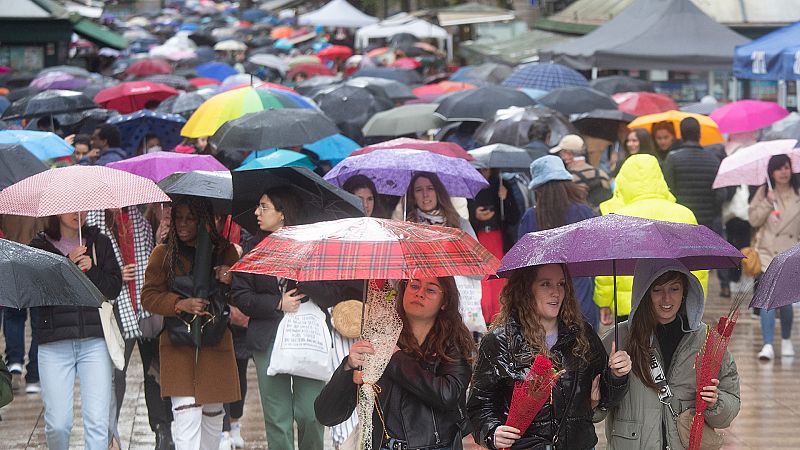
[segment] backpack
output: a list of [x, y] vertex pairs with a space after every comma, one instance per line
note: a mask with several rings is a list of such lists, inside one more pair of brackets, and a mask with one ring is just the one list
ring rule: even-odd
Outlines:
[[594, 167], [594, 175], [590, 177], [584, 175], [585, 170], [573, 172], [574, 175], [578, 177], [580, 183], [584, 184], [587, 188], [587, 202], [594, 208], [599, 207], [600, 203], [612, 198], [612, 190], [608, 187], [603, 186], [603, 181], [600, 170]]

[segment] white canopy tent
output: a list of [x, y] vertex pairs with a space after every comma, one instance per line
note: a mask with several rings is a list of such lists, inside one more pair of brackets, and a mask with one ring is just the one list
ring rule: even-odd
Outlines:
[[345, 0], [333, 0], [328, 3], [319, 9], [299, 16], [299, 24], [304, 25], [314, 25], [330, 27], [337, 27], [356, 28], [374, 24], [378, 22], [377, 18], [365, 14], [351, 5]]
[[355, 44], [357, 48], [362, 49], [367, 47], [370, 39], [389, 38], [397, 34], [404, 33], [409, 33], [421, 39], [425, 39], [432, 38], [437, 40], [440, 48], [446, 47], [448, 60], [452, 60], [453, 54], [452, 36], [443, 28], [410, 15], [406, 13], [399, 13], [378, 23], [360, 28], [356, 33], [355, 40]]

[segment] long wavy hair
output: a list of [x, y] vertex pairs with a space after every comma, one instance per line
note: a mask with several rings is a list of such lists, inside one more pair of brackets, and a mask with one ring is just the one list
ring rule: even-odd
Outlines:
[[567, 213], [570, 206], [575, 203], [586, 204], [586, 189], [570, 180], [554, 180], [546, 183], [535, 189], [535, 196], [536, 206], [535, 211], [538, 228], [538, 231], [560, 227], [567, 224]]
[[456, 359], [448, 355], [448, 348], [454, 347], [458, 356], [472, 363], [475, 353], [475, 345], [470, 332], [465, 325], [459, 310], [459, 293], [453, 277], [439, 277], [437, 279], [443, 291], [443, 309], [439, 311], [434, 324], [423, 343], [418, 343], [412, 332], [403, 304], [403, 298], [409, 280], [403, 280], [398, 284], [397, 309], [403, 323], [403, 328], [398, 341], [398, 345], [401, 349], [419, 360], [430, 361], [437, 357], [451, 362]]
[[650, 367], [650, 358], [651, 338], [658, 323], [655, 313], [650, 292], [654, 286], [663, 285], [679, 279], [683, 287], [683, 301], [679, 310], [679, 315], [685, 311], [685, 302], [689, 284], [686, 274], [676, 271], [669, 271], [656, 278], [648, 288], [637, 309], [631, 321], [629, 336], [625, 349], [631, 357], [632, 363], [632, 371], [645, 386], [657, 390], [656, 386], [652, 379]]
[[411, 178], [406, 195], [406, 216], [408, 221], [416, 221], [416, 211], [417, 207], [414, 195], [414, 184], [420, 178], [426, 178], [431, 182], [436, 192], [437, 202], [437, 208], [445, 218], [445, 225], [451, 227], [460, 228], [460, 222], [459, 215], [452, 203], [451, 199], [446, 189], [436, 174], [425, 172], [418, 172]]
[[[505, 327], [512, 317], [516, 317], [520, 323], [523, 336], [535, 354], [540, 353], [545, 355], [557, 365], [564, 364], [548, 348], [545, 342], [545, 331], [540, 321], [533, 295], [533, 284], [537, 279], [540, 266], [532, 266], [514, 270], [506, 285], [502, 290], [500, 296], [501, 310], [491, 325], [490, 330]], [[571, 277], [566, 266], [561, 264], [565, 280], [565, 293], [561, 308], [558, 314], [559, 324], [576, 332], [576, 341], [571, 350], [572, 355], [585, 363], [589, 363], [589, 342], [586, 336], [586, 325], [579, 307]]]

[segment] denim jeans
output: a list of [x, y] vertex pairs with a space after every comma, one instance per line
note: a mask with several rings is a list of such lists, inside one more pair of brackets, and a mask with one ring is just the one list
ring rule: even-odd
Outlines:
[[39, 346], [39, 362], [41, 370], [42, 399], [44, 404], [45, 434], [49, 450], [68, 450], [71, 430], [73, 425], [73, 394], [76, 373], [80, 380], [81, 411], [84, 431], [84, 449], [89, 450], [107, 450], [109, 442], [109, 409], [111, 405], [112, 389], [112, 364], [104, 338], [87, 338], [85, 339], [70, 339], [43, 344]]
[[31, 331], [32, 334], [30, 347], [28, 353], [28, 361], [25, 378], [27, 383], [39, 383], [37, 334], [36, 323], [38, 319], [38, 308], [23, 309], [19, 309], [7, 307], [3, 309], [3, 332], [6, 343], [6, 361], [7, 365], [16, 363], [21, 364], [25, 364], [25, 330], [27, 317], [30, 313]]
[[[771, 344], [774, 338], [775, 326], [775, 310], [760, 309], [760, 317], [762, 336], [764, 344]], [[782, 339], [789, 339], [791, 336], [791, 331], [793, 319], [793, 305], [790, 304], [779, 308], [780, 312], [780, 318]]]

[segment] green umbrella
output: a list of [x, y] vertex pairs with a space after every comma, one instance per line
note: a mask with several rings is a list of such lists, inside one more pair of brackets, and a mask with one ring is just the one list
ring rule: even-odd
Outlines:
[[412, 104], [400, 106], [386, 111], [380, 112], [372, 116], [362, 129], [365, 136], [400, 136], [413, 133], [422, 132], [432, 129], [441, 127], [444, 122], [440, 117], [432, 115], [438, 106], [438, 104]]

